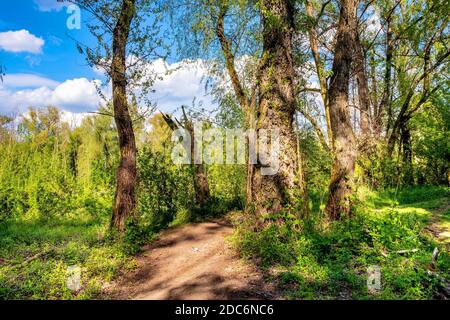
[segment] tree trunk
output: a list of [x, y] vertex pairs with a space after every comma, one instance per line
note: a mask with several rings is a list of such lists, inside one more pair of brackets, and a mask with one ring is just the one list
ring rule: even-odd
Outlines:
[[[253, 178], [255, 167], [251, 160], [249, 156], [247, 158], [247, 166], [246, 189], [246, 200], [245, 211], [248, 212], [252, 210], [252, 206], [253, 200], [252, 193], [253, 187], [252, 189]], [[250, 106], [246, 114], [248, 125], [249, 130], [255, 130], [255, 113], [256, 101], [254, 101]], [[251, 138], [247, 135], [247, 147], [250, 149]], [[256, 95], [254, 99], [256, 100]], [[247, 151], [247, 155], [249, 154]]]
[[359, 31], [355, 30], [356, 43], [355, 44], [355, 66], [356, 76], [358, 88], [359, 106], [360, 114], [360, 125], [361, 135], [362, 141], [366, 141], [370, 134], [370, 104], [368, 92], [368, 85], [366, 68], [365, 63], [365, 55], [363, 45], [359, 38], [358, 32]]
[[210, 192], [206, 172], [203, 165], [199, 164], [195, 164], [193, 170], [194, 168], [194, 184], [196, 195], [196, 204], [200, 207], [204, 207], [207, 202], [209, 201], [210, 197]]
[[404, 184], [410, 186], [414, 184], [414, 179], [412, 157], [412, 149], [410, 129], [407, 123], [401, 128], [401, 137], [402, 157], [403, 169], [402, 167], [403, 180], [402, 178]]
[[209, 185], [205, 168], [202, 160], [201, 163], [196, 163], [195, 159], [201, 159], [201, 154], [195, 154], [196, 150], [195, 145], [195, 133], [194, 126], [192, 121], [188, 119], [188, 118], [183, 106], [184, 124], [184, 128], [189, 132], [191, 139], [191, 164], [194, 184], [195, 196], [195, 202], [201, 209], [209, 201], [210, 197], [210, 192]]
[[354, 0], [341, 0], [341, 5], [339, 22], [337, 31], [333, 66], [332, 68], [333, 74], [330, 81], [329, 92], [329, 96], [331, 123], [333, 132], [335, 157], [332, 172], [331, 182], [329, 188], [329, 196], [326, 208], [327, 215], [330, 220], [336, 220], [343, 216], [349, 216], [351, 204], [350, 198], [352, 187], [356, 156], [356, 146], [354, 133], [351, 125], [348, 102], [349, 94], [348, 92], [351, 67], [355, 48], [356, 12], [357, 2]]
[[[251, 130], [255, 128], [256, 92], [252, 97], [248, 97], [239, 79], [237, 71], [236, 71], [233, 51], [231, 47], [231, 41], [226, 37], [224, 21], [229, 7], [228, 1], [223, 1], [220, 6], [220, 10], [217, 19], [216, 30], [216, 34], [221, 46], [222, 52], [225, 58], [226, 68], [230, 78], [232, 86], [241, 108], [245, 115], [248, 127]], [[251, 210], [252, 198], [252, 185], [254, 169], [254, 165], [248, 156], [247, 163], [246, 192], [246, 205], [245, 212]], [[249, 137], [247, 137], [247, 145], [250, 146]]]
[[111, 221], [111, 227], [115, 228], [121, 232], [125, 231], [126, 222], [127, 218], [133, 215], [136, 207], [135, 192], [135, 187], [137, 179], [136, 158], [136, 146], [132, 120], [129, 112], [126, 91], [127, 80], [126, 77], [126, 46], [128, 38], [130, 26], [135, 13], [135, 0], [123, 0], [120, 15], [114, 30], [113, 39], [113, 55], [111, 73], [113, 92], [113, 99], [114, 117], [119, 137], [120, 159], [120, 163], [117, 172], [116, 190], [112, 216]]
[[[301, 176], [297, 175], [298, 165], [296, 150], [296, 140], [293, 125], [296, 103], [296, 97], [295, 74], [292, 41], [294, 30], [294, 6], [291, 0], [262, 0], [261, 5], [263, 28], [263, 54], [260, 68], [261, 80], [260, 78], [259, 107], [256, 122], [256, 130], [259, 136], [262, 130], [278, 130], [279, 146], [279, 170], [273, 175], [263, 175], [263, 165], [259, 162], [254, 168], [252, 184], [252, 204], [257, 215], [277, 212], [294, 204], [296, 199], [301, 203], [300, 210], [305, 211], [307, 207], [306, 194]], [[273, 158], [268, 165], [274, 166]]]
[[195, 141], [195, 134], [194, 127], [192, 121], [188, 118], [183, 105], [182, 110], [184, 119], [182, 124], [177, 120], [174, 121], [169, 115], [162, 113], [162, 117], [171, 130], [174, 131], [181, 127], [189, 132], [190, 137], [191, 141], [190, 146], [190, 150], [186, 150], [187, 153], [190, 153], [191, 157], [191, 167], [194, 186], [195, 194], [195, 203], [201, 207], [202, 207], [209, 201], [210, 197], [210, 190], [205, 167], [203, 163], [196, 163], [195, 159], [201, 159], [201, 154], [196, 154]]
[[[332, 139], [333, 141], [332, 132], [330, 118], [329, 105], [327, 87], [327, 81], [324, 68], [324, 63], [321, 58], [319, 52], [318, 40], [318, 36], [315, 27], [311, 26], [308, 31], [309, 35], [310, 45], [313, 56], [315, 62], [316, 70], [317, 75], [319, 80], [321, 97], [324, 105], [326, 122], [327, 127], [328, 143], [332, 147]], [[311, 1], [307, 0], [306, 3], [306, 12], [309, 18], [314, 19], [313, 7]]]
[[377, 113], [376, 126], [376, 133], [378, 137], [381, 135], [383, 124], [383, 119], [387, 110], [388, 116], [386, 131], [386, 136], [389, 132], [392, 115], [392, 111], [390, 106], [391, 94], [392, 63], [393, 54], [394, 48], [394, 44], [393, 35], [390, 24], [390, 19], [389, 17], [387, 22], [386, 43], [385, 42], [386, 47], [385, 72], [384, 79], [384, 88], [381, 102]]

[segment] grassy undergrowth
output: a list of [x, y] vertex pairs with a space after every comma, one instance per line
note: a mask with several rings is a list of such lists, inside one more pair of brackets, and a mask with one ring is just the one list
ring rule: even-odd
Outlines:
[[[429, 274], [431, 254], [436, 246], [440, 253], [433, 272], [450, 279], [450, 256], [444, 245], [423, 230], [435, 213], [439, 213], [439, 226], [447, 227], [450, 220], [450, 188], [422, 187], [397, 192], [393, 191], [375, 192], [360, 189], [353, 219], [333, 225], [326, 229], [319, 228], [320, 214], [313, 215], [309, 221], [298, 221], [295, 217], [283, 214], [268, 217], [263, 231], [253, 232], [251, 222], [241, 224], [236, 231], [234, 240], [244, 257], [260, 257], [263, 267], [276, 272], [289, 298], [318, 299], [349, 298], [356, 299], [424, 299], [436, 298], [440, 283], [436, 277]], [[0, 299], [80, 299], [101, 298], [104, 285], [118, 276], [121, 272], [133, 269], [135, 264], [132, 254], [136, 252], [143, 241], [149, 241], [156, 233], [129, 226], [127, 235], [120, 242], [107, 232], [109, 209], [95, 215], [82, 210], [64, 218], [40, 219], [11, 219], [0, 223]], [[366, 286], [367, 268], [373, 265], [381, 266], [382, 291], [369, 293]], [[82, 289], [78, 292], [71, 292], [67, 287], [67, 268], [73, 264], [82, 268]], [[190, 212], [178, 213], [172, 225], [188, 223], [192, 219]], [[405, 253], [397, 253], [401, 250], [412, 250]]]
[[[86, 299], [105, 298], [104, 293], [105, 285], [119, 276], [123, 272], [133, 270], [136, 266], [134, 255], [139, 252], [142, 245], [155, 239], [161, 230], [171, 226], [177, 226], [199, 220], [198, 216], [204, 212], [192, 212], [188, 210], [181, 210], [176, 213], [173, 220], [164, 224], [160, 224], [142, 219], [138, 225], [131, 223], [127, 226], [126, 236], [121, 237], [111, 234], [108, 227], [110, 208], [105, 204], [100, 211], [82, 207], [70, 215], [50, 218], [23, 217], [0, 222], [0, 299]], [[77, 266], [81, 268], [81, 290], [73, 292], [67, 288], [68, 266]], [[229, 205], [212, 203], [211, 206], [215, 206], [215, 210], [209, 210], [210, 216], [214, 217], [223, 214]]]
[[[262, 266], [279, 279], [286, 291], [286, 295], [291, 298], [314, 299], [426, 299], [439, 298], [441, 281], [434, 275], [430, 274], [429, 269], [446, 278], [450, 278], [450, 256], [444, 245], [423, 230], [438, 208], [442, 212], [441, 219], [448, 219], [450, 215], [449, 209], [450, 197], [449, 188], [437, 187], [420, 187], [397, 192], [393, 190], [378, 192], [359, 190], [359, 199], [352, 219], [344, 222], [337, 222], [326, 228], [320, 228], [318, 213], [307, 221], [299, 221], [294, 216], [279, 214], [267, 217], [264, 230], [256, 232], [252, 229], [253, 223], [249, 222], [238, 227], [233, 239], [241, 253], [245, 257], [261, 259]], [[381, 270], [381, 290], [371, 292], [367, 290], [367, 270], [368, 266], [379, 266]], [[431, 255], [436, 246], [440, 252], [435, 267], [431, 266]]]
[[[33, 221], [14, 220], [0, 223], [0, 299], [81, 299], [96, 298], [102, 290], [103, 285], [114, 278], [122, 270], [134, 268], [133, 259], [129, 257], [126, 246], [123, 241], [113, 241], [108, 233], [107, 221], [96, 219], [79, 222], [78, 220], [63, 219], [48, 221], [39, 220]], [[82, 289], [78, 292], [71, 292], [67, 287], [67, 268], [73, 265], [81, 267]]]

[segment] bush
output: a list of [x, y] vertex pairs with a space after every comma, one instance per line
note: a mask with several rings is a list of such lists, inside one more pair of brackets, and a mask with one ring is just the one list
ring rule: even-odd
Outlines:
[[[427, 209], [428, 202], [418, 202], [411, 206], [409, 195], [420, 191], [412, 189], [403, 191], [399, 199], [405, 199], [406, 203], [393, 208], [390, 202], [386, 203], [385, 194], [378, 198], [372, 193], [371, 199], [356, 208], [353, 219], [337, 222], [326, 228], [320, 228], [320, 224], [297, 220], [294, 216], [282, 214], [271, 215], [258, 224], [263, 226], [261, 230], [255, 229], [256, 221], [248, 221], [242, 225], [238, 226], [233, 239], [238, 249], [244, 257], [257, 257], [261, 259], [262, 266], [267, 269], [278, 268], [284, 270], [279, 277], [287, 292], [292, 298], [332, 298], [348, 298], [365, 299], [369, 298], [394, 299], [430, 299], [438, 292], [439, 282], [427, 272], [433, 248], [440, 245], [425, 237], [421, 232], [431, 214]], [[366, 282], [367, 268], [372, 265], [381, 266], [382, 284], [382, 291], [377, 294], [373, 294], [367, 291]], [[442, 249], [437, 272], [448, 276], [450, 265], [450, 255]], [[435, 188], [427, 192], [437, 198], [444, 199], [448, 202], [447, 193], [441, 188]], [[402, 250], [408, 250], [403, 254], [396, 253]], [[429, 202], [434, 201], [432, 196]]]
[[139, 211], [142, 223], [145, 227], [158, 230], [167, 226], [174, 220], [177, 212], [184, 209], [192, 207], [193, 197], [193, 188], [192, 177], [189, 166], [179, 166], [175, 165], [171, 162], [170, 155], [166, 152], [153, 151], [149, 148], [145, 148], [139, 155], [138, 159], [139, 169], [139, 186], [138, 191]]

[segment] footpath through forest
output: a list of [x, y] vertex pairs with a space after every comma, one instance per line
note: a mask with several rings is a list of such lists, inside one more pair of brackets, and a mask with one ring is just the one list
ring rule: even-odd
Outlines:
[[225, 240], [233, 231], [232, 225], [222, 220], [214, 220], [207, 222], [187, 225], [167, 230], [161, 234], [158, 240], [145, 247], [142, 254], [137, 257], [138, 268], [136, 272], [125, 275], [109, 289], [113, 299], [143, 299], [147, 300], [178, 299], [182, 300], [193, 299], [232, 299], [281, 299], [275, 284], [270, 282], [252, 265], [242, 260]]
[[[242, 299], [284, 299], [274, 280], [268, 279], [254, 264], [242, 260], [234, 249], [227, 242], [227, 237], [233, 233], [233, 226], [225, 220], [213, 220], [207, 222], [192, 224], [171, 228], [162, 232], [158, 240], [144, 247], [141, 254], [136, 258], [137, 262], [136, 271], [125, 274], [107, 289], [108, 295], [113, 299], [127, 299], [160, 300], [170, 299], [183, 300], [196, 299], [200, 300], [215, 299], [231, 300]], [[423, 230], [438, 242], [448, 248], [450, 244], [450, 221], [448, 216], [449, 204], [445, 203], [439, 207], [429, 211], [430, 220]]]

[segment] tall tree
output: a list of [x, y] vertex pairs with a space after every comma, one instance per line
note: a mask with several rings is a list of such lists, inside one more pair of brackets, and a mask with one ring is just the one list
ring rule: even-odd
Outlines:
[[111, 220], [111, 227], [123, 232], [126, 226], [126, 220], [134, 215], [136, 206], [135, 189], [137, 181], [135, 127], [137, 123], [145, 114], [155, 109], [149, 97], [149, 92], [156, 78], [156, 74], [149, 66], [150, 61], [156, 58], [164, 57], [165, 48], [159, 37], [159, 15], [154, 13], [153, 3], [146, 0], [124, 0], [120, 1], [102, 0], [78, 0], [74, 2], [92, 16], [87, 20], [87, 27], [97, 41], [96, 47], [92, 48], [77, 41], [77, 46], [81, 53], [85, 54], [87, 60], [90, 65], [104, 71], [112, 84], [112, 95], [113, 115], [118, 136], [120, 159], [116, 174], [116, 187]]
[[331, 126], [333, 132], [334, 152], [334, 160], [331, 181], [329, 188], [329, 194], [326, 209], [329, 219], [334, 220], [349, 214], [351, 205], [350, 196], [352, 191], [352, 187], [356, 157], [356, 145], [355, 138], [350, 119], [349, 104], [349, 85], [352, 63], [354, 59], [355, 45], [356, 18], [357, 0], [340, 0], [340, 15], [337, 29], [335, 49], [332, 69], [333, 74], [330, 80], [329, 89], [329, 102]]
[[[316, 68], [316, 72], [319, 82], [320, 88], [320, 92], [324, 106], [327, 131], [328, 139], [328, 144], [322, 144], [327, 147], [332, 145], [332, 132], [330, 118], [328, 95], [328, 89], [324, 62], [320, 55], [319, 48], [319, 42], [318, 35], [317, 31], [315, 27], [319, 18], [314, 15], [314, 9], [311, 0], [306, 0], [305, 4], [306, 8], [306, 12], [307, 16], [311, 19], [310, 24], [308, 31], [310, 46], [311, 51], [313, 56], [314, 62]], [[322, 12], [330, 1], [328, 1], [323, 4], [321, 12]], [[320, 129], [316, 129], [316, 133], [317, 131], [320, 138], [322, 134]], [[311, 118], [309, 121], [316, 127], [318, 127], [314, 125], [315, 120], [311, 121]], [[325, 148], [326, 150], [329, 148]], [[305, 117], [309, 118], [308, 116]]]
[[279, 171], [274, 175], [263, 175], [261, 164], [257, 165], [254, 172], [252, 187], [253, 204], [257, 213], [273, 213], [293, 204], [298, 199], [303, 202], [303, 210], [307, 209], [305, 185], [301, 175], [297, 175], [298, 165], [298, 158], [296, 154], [296, 139], [293, 126], [297, 98], [295, 66], [292, 43], [295, 30], [294, 22], [295, 12], [294, 2], [287, 0], [264, 0], [260, 2], [263, 28], [263, 47], [260, 68], [259, 108], [257, 113], [256, 128], [258, 132], [262, 129], [269, 130], [279, 129]]
[[[225, 32], [225, 19], [230, 8], [230, 4], [228, 0], [225, 0], [220, 4], [217, 17], [216, 19], [215, 32], [221, 48], [225, 61], [225, 67], [230, 78], [233, 90], [239, 104], [243, 112], [244, 112], [248, 129], [254, 130], [256, 125], [255, 121], [257, 104], [257, 95], [258, 85], [253, 86], [253, 88], [250, 93], [246, 92], [238, 74], [235, 63], [235, 54], [233, 53], [232, 42]], [[247, 160], [247, 174], [246, 197], [246, 210], [248, 210], [252, 204], [253, 198], [253, 186], [254, 165], [249, 157]], [[250, 140], [247, 136], [247, 143], [250, 144]]]
[[126, 48], [132, 20], [135, 14], [135, 0], [123, 0], [119, 17], [113, 32], [113, 50], [111, 74], [113, 94], [113, 99], [114, 117], [119, 138], [120, 158], [120, 162], [117, 172], [116, 190], [111, 221], [111, 226], [122, 232], [125, 228], [126, 219], [134, 214], [136, 205], [135, 190], [137, 179], [136, 156], [136, 143], [133, 129], [133, 125], [128, 106], [127, 94], [126, 61]]
[[365, 143], [370, 134], [370, 104], [368, 84], [367, 74], [366, 67], [366, 58], [365, 49], [359, 35], [359, 31], [355, 29], [355, 70], [357, 82], [358, 90], [359, 103], [360, 119], [360, 129], [362, 143]]
[[[447, 15], [442, 17], [441, 8], [427, 3], [410, 8], [402, 7], [402, 11], [406, 11], [404, 20], [398, 28], [395, 38], [399, 43], [398, 56], [395, 62], [397, 78], [399, 79], [397, 86], [399, 95], [398, 103], [390, 107], [390, 120], [387, 125], [388, 152], [391, 156], [396, 144], [402, 141], [408, 143], [409, 139], [408, 123], [412, 116], [416, 113], [440, 91], [444, 81], [436, 76], [449, 62], [450, 50], [448, 46], [448, 28], [450, 19]], [[424, 21], [418, 25], [417, 21]], [[408, 146], [403, 150], [409, 150]], [[411, 159], [407, 155], [405, 159]]]
[[[295, 2], [286, 0], [258, 1], [256, 7], [254, 1], [238, 1], [234, 0], [214, 1], [202, 0], [188, 6], [189, 17], [200, 17], [199, 21], [191, 22], [196, 31], [200, 30], [208, 53], [214, 52], [215, 57], [219, 56], [228, 74], [232, 90], [246, 118], [248, 127], [262, 134], [266, 129], [269, 133], [279, 129], [279, 170], [273, 175], [264, 175], [268, 167], [276, 167], [275, 162], [269, 159], [253, 164], [249, 161], [247, 173], [247, 209], [258, 214], [273, 213], [285, 208], [291, 208], [301, 202], [299, 211], [306, 212], [308, 207], [303, 175], [297, 175], [299, 168], [296, 147], [297, 146], [293, 123], [297, 104], [297, 88], [293, 47], [295, 12]], [[253, 73], [244, 77], [240, 73], [244, 61], [254, 66]]]

